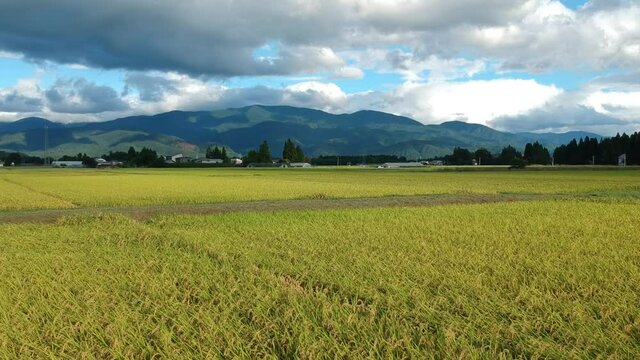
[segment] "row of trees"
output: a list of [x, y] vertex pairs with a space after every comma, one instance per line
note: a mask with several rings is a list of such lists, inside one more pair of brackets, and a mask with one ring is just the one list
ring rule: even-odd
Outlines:
[[315, 165], [340, 165], [363, 164], [380, 164], [390, 162], [405, 162], [407, 161], [406, 157], [393, 155], [322, 155], [311, 160], [311, 163]]
[[557, 164], [581, 165], [590, 164], [617, 164], [617, 157], [623, 154], [627, 154], [627, 164], [631, 164], [640, 165], [640, 133], [636, 132], [630, 135], [623, 133], [622, 135], [618, 134], [614, 137], [601, 139], [585, 137], [578, 140], [574, 139], [567, 144], [559, 146], [554, 152], [554, 159]]
[[15, 152], [13, 153], [5, 153], [3, 152], [0, 156], [0, 163], [2, 163], [6, 166], [19, 165], [24, 164], [43, 165], [45, 162], [43, 158], [35, 156], [32, 156]]
[[127, 152], [121, 151], [111, 151], [107, 154], [103, 154], [102, 158], [108, 161], [116, 161], [123, 162], [126, 166], [141, 167], [155, 167], [164, 166], [164, 159], [158, 155], [156, 151], [152, 149], [144, 147], [140, 151], [136, 151], [132, 145]]
[[504, 147], [499, 154], [494, 154], [485, 148], [481, 148], [473, 152], [463, 148], [455, 147], [453, 153], [442, 158], [447, 164], [456, 165], [470, 165], [475, 163], [481, 165], [516, 165], [521, 166], [525, 164], [535, 164], [546, 165], [551, 164], [552, 160], [549, 151], [539, 142], [525, 144], [524, 155], [511, 145]]
[[[484, 148], [472, 152], [467, 149], [456, 147], [452, 154], [439, 158], [452, 165], [469, 165], [476, 163], [481, 165], [560, 164], [578, 165], [591, 164], [616, 164], [619, 155], [627, 154], [627, 164], [640, 165], [640, 133], [636, 132], [630, 135], [624, 134], [609, 138], [601, 139], [587, 137], [573, 140], [555, 149], [552, 157], [548, 149], [538, 142], [526, 144], [523, 153], [510, 145], [503, 148], [497, 155]], [[145, 167], [164, 166], [164, 159], [153, 150], [146, 147], [137, 152], [133, 146], [126, 151], [111, 151], [101, 157], [108, 161], [119, 161], [128, 166]], [[378, 163], [407, 161], [404, 157], [389, 155], [366, 155], [362, 156], [321, 156], [313, 160], [314, 164], [325, 165], [356, 163]], [[5, 166], [25, 164], [43, 165], [46, 159], [19, 153], [0, 152], [0, 161], [4, 162]], [[257, 150], [251, 150], [243, 159], [245, 163], [271, 163], [273, 159], [268, 142], [264, 141]], [[297, 162], [308, 161], [300, 145], [296, 145], [290, 138], [283, 145], [282, 158], [284, 162]], [[96, 167], [96, 161], [85, 153], [79, 153], [74, 156], [65, 155], [58, 160], [65, 161], [82, 161], [87, 167]], [[226, 163], [229, 159], [226, 148], [217, 146], [207, 148], [206, 157], [221, 159]]]
[[220, 147], [216, 146], [214, 147], [209, 147], [207, 148], [205, 157], [208, 159], [219, 159], [223, 160], [224, 163], [228, 163], [230, 159], [228, 155], [225, 147]]
[[[257, 150], [250, 150], [243, 160], [245, 164], [256, 163], [272, 163], [273, 161], [269, 145], [265, 139]], [[299, 162], [306, 161], [305, 154], [299, 145], [294, 144], [292, 140], [288, 139], [284, 144], [282, 155], [282, 162]]]

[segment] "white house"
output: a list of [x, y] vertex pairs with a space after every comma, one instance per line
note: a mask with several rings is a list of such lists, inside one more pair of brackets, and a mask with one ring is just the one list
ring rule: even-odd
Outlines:
[[240, 158], [231, 158], [230, 161], [231, 164], [235, 166], [239, 166], [243, 164], [243, 160]]

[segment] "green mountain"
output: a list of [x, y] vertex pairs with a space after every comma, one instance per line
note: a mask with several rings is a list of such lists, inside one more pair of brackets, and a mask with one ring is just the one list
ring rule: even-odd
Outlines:
[[0, 151], [16, 151], [42, 156], [46, 137], [48, 145], [48, 155], [57, 156], [81, 152], [97, 156], [112, 150], [126, 150], [131, 146], [138, 148], [149, 147], [163, 154], [184, 153], [193, 156], [204, 154], [204, 149], [210, 145], [224, 145], [239, 154], [245, 154], [265, 140], [270, 143], [274, 156], [278, 157], [283, 143], [289, 138], [300, 144], [306, 153], [313, 156], [324, 155], [394, 154], [414, 158], [423, 158], [447, 154], [456, 146], [472, 149], [483, 147], [496, 152], [508, 144], [521, 148], [528, 142], [540, 141], [548, 147], [553, 148], [574, 138], [587, 136], [601, 137], [593, 133], [575, 132], [560, 134], [511, 133], [498, 131], [482, 125], [454, 121], [436, 125], [424, 125], [410, 118], [374, 111], [361, 111], [351, 114], [332, 114], [317, 110], [284, 106], [252, 106], [243, 108], [192, 112], [176, 111], [150, 116], [134, 116], [97, 123], [62, 124], [39, 118], [27, 118], [11, 123], [0, 124]]

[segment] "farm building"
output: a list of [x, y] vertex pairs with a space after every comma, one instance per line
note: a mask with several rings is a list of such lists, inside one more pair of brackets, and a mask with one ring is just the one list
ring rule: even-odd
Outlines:
[[205, 164], [222, 164], [224, 160], [220, 159], [215, 159], [201, 158], [195, 160], [196, 163]]
[[312, 167], [312, 165], [306, 162], [291, 162], [293, 163], [289, 163], [289, 167], [296, 168], [308, 168]]
[[165, 163], [179, 163], [177, 164], [184, 163], [188, 163], [193, 161], [193, 158], [186, 156], [185, 156], [181, 153], [178, 154], [166, 157], [166, 159]]
[[286, 164], [282, 163], [252, 163], [247, 165], [248, 168], [286, 168], [287, 166]]
[[118, 161], [105, 161], [101, 162], [98, 162], [96, 165], [97, 168], [118, 168], [123, 166], [123, 163]]
[[418, 162], [406, 162], [402, 163], [400, 162], [398, 163], [386, 163], [382, 164], [382, 167], [387, 168], [395, 168], [414, 167], [422, 167], [423, 165], [422, 163]]
[[51, 167], [60, 167], [73, 168], [77, 168], [84, 167], [84, 165], [82, 161], [53, 161], [51, 165], [53, 166]]
[[427, 161], [422, 164], [426, 165], [439, 166], [443, 166], [444, 164], [445, 163], [441, 160], [433, 160], [431, 161]]

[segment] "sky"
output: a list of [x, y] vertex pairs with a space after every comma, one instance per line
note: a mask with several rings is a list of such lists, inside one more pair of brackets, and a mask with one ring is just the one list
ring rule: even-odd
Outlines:
[[314, 108], [334, 113], [349, 113], [364, 109], [377, 110], [410, 117], [429, 125], [455, 120], [487, 125], [503, 131], [563, 132], [571, 130], [591, 131], [604, 135], [640, 130], [640, 0], [290, 0], [268, 1], [240, 0], [120, 0], [100, 1], [74, 0], [0, 0], [0, 121], [13, 121], [33, 115], [64, 122], [102, 121], [132, 115], [153, 114], [174, 110], [209, 110], [252, 105], [287, 105]]

